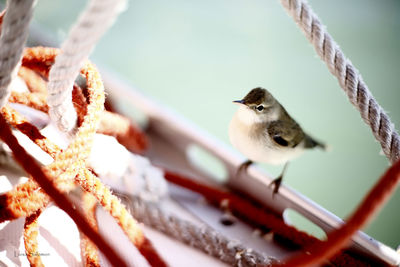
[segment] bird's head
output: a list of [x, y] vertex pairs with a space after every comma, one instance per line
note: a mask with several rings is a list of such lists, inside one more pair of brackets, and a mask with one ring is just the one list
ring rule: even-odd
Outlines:
[[260, 87], [252, 89], [242, 100], [237, 100], [232, 102], [239, 105], [239, 109], [238, 111], [239, 117], [243, 122], [248, 124], [255, 123], [261, 123], [271, 119], [271, 116], [276, 112], [277, 102], [273, 96], [265, 89]]

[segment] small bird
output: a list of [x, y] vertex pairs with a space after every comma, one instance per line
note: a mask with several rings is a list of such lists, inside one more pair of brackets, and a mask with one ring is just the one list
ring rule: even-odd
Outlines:
[[273, 195], [278, 192], [281, 182], [289, 161], [298, 156], [306, 149], [318, 147], [325, 149], [325, 145], [317, 141], [305, 133], [297, 122], [291, 117], [280, 103], [264, 88], [259, 87], [252, 89], [242, 100], [232, 101], [240, 106], [232, 119], [229, 126], [229, 138], [234, 147], [235, 147], [249, 159], [239, 166], [238, 173], [247, 168], [253, 161], [271, 164], [285, 164], [281, 174], [277, 178], [272, 181], [270, 185], [274, 185]]

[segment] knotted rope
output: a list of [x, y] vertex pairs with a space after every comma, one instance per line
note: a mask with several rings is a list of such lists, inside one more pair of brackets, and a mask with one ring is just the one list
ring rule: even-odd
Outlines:
[[105, 254], [109, 260], [118, 266], [126, 266], [125, 262], [120, 257], [106, 241], [95, 230], [91, 228], [85, 217], [78, 211], [74, 207], [72, 202], [64, 194], [57, 190], [57, 189], [52, 178], [47, 171], [45, 171], [35, 163], [34, 158], [27, 153], [12, 134], [10, 127], [2, 115], [0, 115], [0, 137], [10, 148], [13, 151], [15, 159], [19, 162], [25, 171], [33, 176], [42, 189], [46, 191], [50, 195], [57, 205], [63, 209], [74, 221], [77, 225], [85, 234], [87, 236], [96, 243]]
[[114, 21], [116, 17], [123, 8], [125, 4], [125, 0], [91, 0], [87, 7], [71, 30], [68, 37], [61, 47], [62, 53], [58, 55], [54, 65], [50, 71], [48, 89], [49, 94], [47, 101], [50, 108], [49, 114], [52, 120], [56, 122], [60, 129], [67, 132], [71, 131], [75, 127], [77, 116], [72, 101], [72, 91], [74, 82], [79, 72], [80, 68], [87, 58], [98, 40]]
[[[132, 242], [149, 262], [153, 266], [165, 266], [164, 262], [155, 251], [150, 242], [143, 234], [139, 226], [125, 208], [106, 186], [86, 168], [85, 161], [88, 155], [86, 151], [91, 145], [91, 137], [97, 129], [104, 101], [104, 94], [101, 80], [97, 72], [91, 64], [86, 64], [81, 72], [86, 77], [87, 87], [87, 98], [83, 103], [76, 101], [77, 108], [85, 110], [75, 138], [66, 150], [60, 152], [59, 148], [40, 133], [37, 128], [27, 122], [7, 107], [2, 108], [2, 113], [11, 124], [29, 137], [35, 143], [56, 160], [45, 169], [54, 177], [52, 183], [62, 192], [73, 189], [73, 179], [87, 191], [94, 195], [107, 211], [115, 218]], [[0, 196], [0, 221], [13, 219], [23, 216], [29, 216], [37, 210], [45, 207], [49, 201], [49, 197], [31, 180]], [[48, 73], [48, 69], [54, 61], [59, 50], [47, 48], [36, 48], [27, 50], [22, 62], [25, 67], [29, 66], [44, 74]], [[96, 243], [99, 247], [102, 243]]]
[[6, 103], [11, 90], [9, 86], [12, 80], [16, 75], [20, 60], [22, 56], [22, 52], [28, 35], [29, 23], [31, 21], [35, 0], [7, 0], [7, 11], [3, 19], [0, 37], [0, 109]]
[[313, 45], [317, 53], [326, 64], [331, 73], [336, 77], [340, 85], [347, 95], [350, 101], [359, 111], [366, 124], [369, 125], [375, 137], [379, 142], [385, 155], [393, 163], [400, 159], [400, 137], [396, 131], [389, 117], [375, 99], [369, 90], [358, 71], [344, 54], [328, 32], [324, 29], [326, 28], [308, 4], [306, 0], [281, 0], [281, 4], [292, 17], [308, 39]]

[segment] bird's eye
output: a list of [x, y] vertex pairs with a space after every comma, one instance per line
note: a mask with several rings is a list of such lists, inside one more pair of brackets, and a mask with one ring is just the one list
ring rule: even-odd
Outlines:
[[264, 108], [264, 106], [262, 105], [257, 106], [256, 108], [258, 111], [262, 111]]

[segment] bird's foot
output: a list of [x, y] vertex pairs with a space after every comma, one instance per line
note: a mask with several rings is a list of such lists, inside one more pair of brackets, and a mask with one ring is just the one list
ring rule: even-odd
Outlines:
[[239, 177], [240, 173], [247, 171], [247, 168], [254, 162], [250, 160], [246, 160], [248, 161], [243, 162], [239, 167], [236, 173], [236, 176]]
[[281, 185], [283, 176], [281, 174], [280, 176], [273, 180], [269, 185], [271, 187], [273, 187], [273, 198], [277, 192], [278, 193], [280, 186]]
[[275, 194], [278, 193], [280, 186], [282, 182], [283, 177], [285, 174], [289, 163], [287, 162], [286, 162], [280, 175], [269, 184], [270, 187], [273, 186], [273, 193], [272, 197], [274, 198]]

